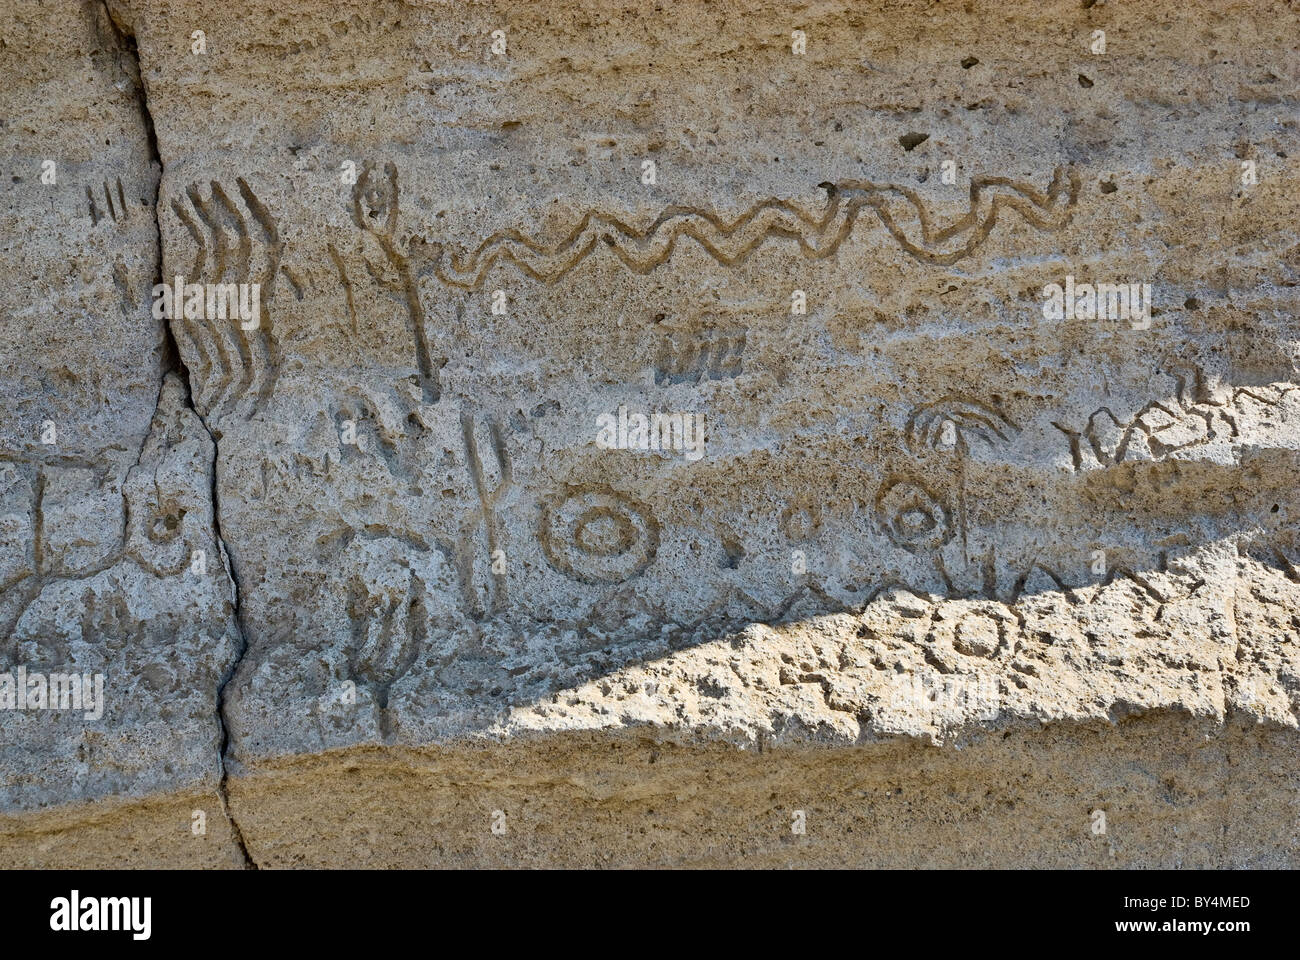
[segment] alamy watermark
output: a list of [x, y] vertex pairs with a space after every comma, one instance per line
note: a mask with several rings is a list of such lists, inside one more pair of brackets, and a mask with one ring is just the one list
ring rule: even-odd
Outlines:
[[172, 284], [161, 283], [154, 286], [152, 292], [154, 299], [152, 314], [155, 319], [173, 318], [218, 320], [239, 319], [242, 330], [256, 330], [260, 324], [260, 283], [185, 283], [184, 276], [176, 275]]
[[617, 414], [609, 413], [598, 415], [596, 445], [602, 449], [618, 449], [644, 451], [658, 451], [680, 453], [689, 461], [697, 461], [703, 456], [705, 439], [705, 415], [701, 413], [650, 413], [629, 412], [626, 406], [620, 405]]
[[119, 931], [130, 932], [135, 941], [149, 940], [151, 936], [152, 897], [103, 897], [83, 896], [74, 888], [68, 897], [57, 897], [51, 900], [50, 930], [57, 932], [79, 932], [84, 931], [107, 932]]
[[13, 673], [0, 673], [0, 710], [24, 711], [45, 710], [82, 710], [86, 720], [97, 720], [102, 717], [104, 708], [104, 675], [100, 673], [93, 674], [28, 672], [26, 666], [18, 666]]
[[1048, 283], [1042, 290], [1044, 301], [1042, 309], [1044, 318], [1050, 320], [1094, 320], [1098, 319], [1127, 320], [1136, 329], [1148, 329], [1151, 319], [1151, 285], [1147, 283], [1128, 282], [1124, 283], [1076, 283], [1073, 275], [1066, 275], [1064, 284]]
[[895, 677], [884, 692], [883, 702], [892, 709], [914, 711], [922, 713], [962, 713], [977, 717], [994, 715], [1004, 703], [999, 680], [992, 675], [935, 677], [928, 675], [907, 674]]

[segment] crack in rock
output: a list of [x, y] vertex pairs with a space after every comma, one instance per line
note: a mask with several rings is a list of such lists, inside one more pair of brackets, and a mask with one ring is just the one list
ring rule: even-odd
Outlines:
[[[231, 808], [228, 791], [229, 773], [226, 760], [230, 742], [230, 730], [226, 714], [226, 689], [249, 650], [242, 618], [240, 585], [221, 527], [221, 510], [217, 479], [217, 466], [220, 455], [218, 437], [195, 407], [189, 371], [183, 359], [169, 320], [163, 320], [164, 351], [160, 382], [170, 373], [176, 373], [184, 386], [185, 404], [195, 415], [210, 439], [213, 453], [209, 471], [214, 537], [219, 547], [223, 567], [231, 584], [231, 598], [239, 644], [235, 659], [223, 674], [216, 692], [216, 718], [221, 733], [217, 759], [219, 771], [218, 796], [223, 812], [247, 869], [259, 869], [251, 855], [242, 830]], [[144, 74], [135, 37], [125, 25], [118, 22], [104, 0], [103, 10], [118, 47], [131, 64], [135, 97], [145, 129], [150, 160], [157, 163], [159, 170], [158, 189], [151, 209], [156, 237], [155, 285], [163, 283], [163, 241], [158, 207], [165, 172], [148, 103]], [[159, 401], [163, 393], [160, 385]]]

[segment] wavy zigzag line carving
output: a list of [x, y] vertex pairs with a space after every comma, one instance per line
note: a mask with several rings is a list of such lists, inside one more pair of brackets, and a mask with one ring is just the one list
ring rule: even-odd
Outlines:
[[[251, 336], [238, 322], [223, 324], [174, 316], [171, 327], [197, 368], [195, 404], [204, 417], [223, 415], [242, 407], [246, 420], [269, 399], [278, 376], [281, 361], [279, 344], [271, 326], [269, 308], [285, 245], [274, 218], [241, 177], [235, 181], [242, 208], [218, 181], [210, 181], [210, 195], [205, 199], [196, 183], [184, 190], [188, 205], [173, 197], [170, 207], [195, 244], [196, 254], [186, 280], [199, 283], [258, 282], [261, 288], [261, 323]], [[265, 264], [259, 273], [254, 268], [259, 255]], [[250, 220], [262, 237], [255, 239]]]
[[1046, 191], [999, 176], [972, 180], [969, 212], [946, 226], [938, 226], [919, 195], [909, 188], [858, 181], [821, 184], [828, 194], [826, 210], [817, 216], [790, 202], [772, 198], [760, 202], [729, 224], [708, 209], [671, 205], [642, 231], [611, 215], [589, 210], [566, 237], [550, 246], [512, 229], [496, 233], [469, 252], [446, 243], [423, 241], [428, 266], [444, 284], [467, 290], [479, 290], [490, 270], [499, 262], [510, 263], [531, 279], [547, 285], [557, 282], [603, 244], [631, 271], [644, 275], [669, 260], [680, 238], [689, 237], [718, 262], [730, 268], [743, 263], [771, 237], [794, 241], [805, 258], [816, 260], [831, 257], [848, 238], [864, 211], [873, 212], [905, 251], [920, 262], [947, 266], [970, 255], [988, 238], [1004, 210], [1013, 210], [1039, 230], [1060, 230], [1070, 221], [1080, 191], [1080, 177], [1074, 169], [1058, 167]]

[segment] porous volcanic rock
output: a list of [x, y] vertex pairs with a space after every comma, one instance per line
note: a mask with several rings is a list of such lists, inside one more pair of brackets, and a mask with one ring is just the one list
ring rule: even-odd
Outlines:
[[[493, 865], [1300, 866], [1300, 193], [1300, 13], [1293, 3], [867, 2], [338, 2], [246, 0], [11, 1], [0, 25], [0, 144], [8, 161], [0, 331], [0, 668], [104, 676], [103, 711], [0, 709], [0, 863], [30, 865]], [[215, 316], [156, 296], [177, 283], [256, 291], [254, 314]]]

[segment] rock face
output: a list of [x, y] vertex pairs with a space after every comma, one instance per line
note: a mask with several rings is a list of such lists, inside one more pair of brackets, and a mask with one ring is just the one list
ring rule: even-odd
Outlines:
[[429, 865], [1300, 865], [1300, 383], [1299, 14], [1292, 4], [1259, 0], [1212, 12], [1174, 3], [707, 3], [311, 3], [13, 0], [0, 30], [4, 147], [11, 169], [0, 307], [0, 665], [11, 673], [103, 675], [102, 713], [34, 707], [22, 691], [0, 720], [0, 862], [18, 864]]

